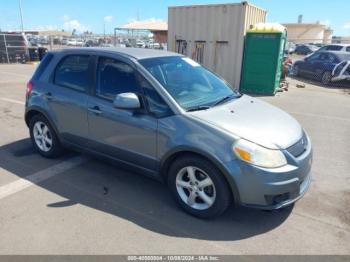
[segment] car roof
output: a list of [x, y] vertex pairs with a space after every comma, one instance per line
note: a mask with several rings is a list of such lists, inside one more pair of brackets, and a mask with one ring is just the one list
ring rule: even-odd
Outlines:
[[328, 44], [324, 46], [340, 46], [345, 47], [350, 46], [350, 44], [343, 44], [339, 43], [336, 43], [332, 44]]
[[321, 51], [318, 53], [329, 53], [333, 54], [338, 57], [341, 61], [346, 60], [350, 60], [350, 52], [338, 51]]
[[55, 52], [73, 53], [77, 52], [92, 51], [97, 52], [103, 54], [119, 54], [128, 56], [134, 58], [138, 60], [150, 58], [161, 57], [177, 56], [181, 56], [183, 55], [177, 53], [160, 50], [141, 48], [124, 48], [104, 47], [84, 47], [80, 48], [69, 48], [52, 51]]

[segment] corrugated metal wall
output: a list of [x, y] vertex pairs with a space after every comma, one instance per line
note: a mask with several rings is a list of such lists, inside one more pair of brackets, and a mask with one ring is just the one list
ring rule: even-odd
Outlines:
[[245, 5], [246, 10], [245, 11], [246, 14], [245, 19], [245, 30], [249, 29], [250, 26], [259, 23], [264, 23], [266, 22], [266, 18], [267, 12], [264, 10], [260, 8], [250, 4], [246, 4], [248, 5]]
[[266, 16], [266, 11], [256, 7], [243, 3], [237, 4], [201, 5], [193, 6], [189, 6], [169, 7], [168, 22], [168, 49], [177, 53], [181, 40], [186, 43], [186, 48], [181, 48], [183, 52], [180, 52], [200, 62], [205, 66], [219, 74], [231, 84], [234, 88], [238, 88], [239, 86], [243, 53], [244, 36], [246, 31], [250, 25], [260, 22], [265, 22]]

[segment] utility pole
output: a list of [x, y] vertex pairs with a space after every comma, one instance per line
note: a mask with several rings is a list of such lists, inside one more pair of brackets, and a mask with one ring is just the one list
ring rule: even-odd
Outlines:
[[20, 13], [21, 25], [21, 30], [23, 34], [24, 32], [24, 26], [23, 21], [22, 8], [22, 4], [21, 0], [19, 0], [19, 9]]
[[105, 25], [106, 25], [104, 21], [103, 28], [104, 40], [105, 42], [106, 38]]

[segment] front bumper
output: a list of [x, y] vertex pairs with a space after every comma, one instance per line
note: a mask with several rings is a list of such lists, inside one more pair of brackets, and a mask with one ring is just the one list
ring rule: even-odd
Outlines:
[[[254, 166], [241, 162], [238, 163], [240, 172], [236, 172], [232, 173], [238, 191], [239, 199], [238, 203], [244, 206], [269, 210], [282, 208], [292, 204], [304, 196], [310, 187], [311, 181], [312, 149], [310, 140], [308, 138], [308, 147], [300, 156], [295, 157], [287, 151], [284, 152], [288, 162], [287, 166], [271, 169], [262, 168]], [[231, 170], [237, 171], [237, 168], [233, 168], [234, 165], [237, 166], [237, 162], [231, 164]]]
[[[290, 205], [294, 203], [300, 199], [305, 195], [309, 188], [311, 183], [311, 173], [308, 175], [303, 182], [301, 182], [299, 187], [299, 189], [297, 185], [296, 189], [292, 189], [295, 187], [291, 186], [291, 189], [285, 189], [285, 193], [278, 193], [274, 195], [265, 195], [266, 205], [262, 205], [250, 204], [240, 203], [243, 205], [249, 207], [261, 209], [270, 210], [279, 209]], [[276, 188], [278, 192], [282, 192], [281, 191]]]

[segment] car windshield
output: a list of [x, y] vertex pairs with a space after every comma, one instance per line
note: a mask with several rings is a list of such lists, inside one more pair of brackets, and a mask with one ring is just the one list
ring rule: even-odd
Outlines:
[[317, 46], [310, 45], [310, 47], [309, 45], [310, 50], [315, 51], [319, 49]]
[[186, 110], [194, 110], [207, 108], [216, 105], [222, 101], [226, 101], [231, 98], [237, 97], [240, 95], [233, 90], [226, 82], [217, 76], [194, 61], [186, 57], [175, 56], [173, 57], [163, 57], [143, 59], [139, 61], [159, 82], [178, 103]]

